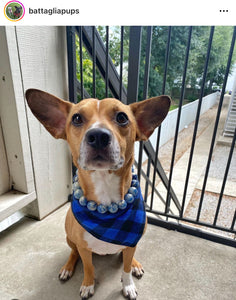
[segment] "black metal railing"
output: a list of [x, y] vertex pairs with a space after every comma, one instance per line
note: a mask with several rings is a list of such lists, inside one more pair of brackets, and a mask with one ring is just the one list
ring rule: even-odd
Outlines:
[[[143, 190], [149, 223], [195, 235], [236, 247], [236, 230], [235, 226], [236, 218], [236, 208], [230, 226], [221, 226], [217, 223], [230, 167], [235, 147], [236, 131], [232, 140], [224, 175], [213, 222], [201, 220], [201, 215], [209, 172], [219, 124], [227, 81], [232, 61], [236, 35], [236, 27], [234, 27], [226, 66], [221, 95], [219, 101], [214, 127], [211, 139], [210, 146], [196, 218], [185, 217], [186, 203], [186, 198], [188, 190], [197, 135], [200, 120], [200, 116], [205, 90], [215, 28], [210, 28], [208, 43], [202, 73], [201, 86], [199, 92], [199, 99], [194, 126], [185, 180], [183, 184], [184, 188], [182, 199], [178, 199], [172, 187], [176, 156], [176, 152], [179, 134], [179, 128], [182, 115], [182, 108], [185, 97], [186, 82], [193, 31], [194, 27], [188, 27], [184, 62], [183, 66], [182, 79], [176, 125], [173, 129], [175, 133], [168, 177], [159, 159], [160, 139], [163, 127], [158, 128], [155, 148], [150, 141], [140, 142], [138, 158], [136, 162], [139, 177], [143, 184]], [[138, 100], [140, 81], [141, 50], [143, 45], [145, 46], [145, 57], [142, 61], [144, 73], [142, 85], [143, 89], [142, 93], [143, 99], [148, 98], [149, 77], [152, 45], [153, 27], [145, 27], [145, 36], [141, 35], [143, 28], [139, 26], [129, 27], [128, 86], [123, 83], [124, 68], [124, 26], [120, 27], [120, 53], [119, 67], [114, 65], [109, 50], [109, 34], [111, 30], [107, 25], [105, 29], [105, 37], [101, 37], [96, 27], [85, 26], [81, 27], [67, 27], [68, 60], [69, 78], [69, 100], [75, 103], [80, 99], [97, 96], [96, 77], [98, 73], [104, 81], [104, 97], [111, 96], [121, 100], [124, 104], [129, 104]], [[168, 27], [166, 41], [165, 57], [163, 63], [163, 82], [161, 92], [165, 95], [171, 47], [173, 27]], [[90, 92], [85, 89], [83, 61], [84, 50], [88, 55], [92, 65], [91, 86]], [[156, 186], [157, 175], [166, 189], [166, 198], [159, 192]], [[154, 209], [154, 203], [160, 200], [164, 206], [164, 210]], [[216, 235], [200, 229], [213, 228], [217, 233]], [[221, 231], [229, 233], [231, 237], [221, 236]], [[146, 167], [143, 163], [145, 152], [147, 156]]]

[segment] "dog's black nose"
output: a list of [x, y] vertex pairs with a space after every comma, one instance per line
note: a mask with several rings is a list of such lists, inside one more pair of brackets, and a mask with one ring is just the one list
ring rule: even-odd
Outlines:
[[108, 146], [111, 141], [111, 136], [112, 138], [110, 131], [104, 128], [92, 128], [94, 129], [90, 129], [86, 134], [86, 141], [88, 145], [96, 149], [102, 149]]

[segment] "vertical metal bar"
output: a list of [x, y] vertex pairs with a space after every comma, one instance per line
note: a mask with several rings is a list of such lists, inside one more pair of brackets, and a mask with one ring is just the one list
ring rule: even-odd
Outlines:
[[[138, 92], [139, 80], [139, 67], [140, 63], [141, 41], [141, 35], [142, 27], [138, 26], [132, 26], [131, 28], [130, 26], [129, 45], [129, 55], [128, 76], [128, 80], [127, 97], [126, 104], [130, 104], [137, 101]], [[140, 181], [141, 173], [141, 165], [139, 162], [138, 167], [138, 174], [137, 174]], [[140, 154], [141, 150], [140, 148], [139, 152]]]
[[79, 29], [79, 44], [80, 48], [79, 46], [80, 52], [80, 75], [81, 91], [81, 97], [82, 99], [84, 98], [84, 94], [83, 77], [83, 55], [82, 51], [83, 49], [82, 32], [82, 26], [80, 26]]
[[109, 65], [109, 26], [106, 26], [106, 66], [105, 83], [105, 95], [106, 99], [108, 97], [108, 93], [109, 79], [108, 69]]
[[141, 39], [141, 35], [142, 27], [140, 26], [131, 26], [130, 29], [129, 46], [129, 57], [128, 76], [128, 80], [127, 99], [126, 104], [130, 104], [133, 102], [137, 101], [138, 92], [139, 78], [139, 67], [140, 61]]
[[[165, 94], [165, 90], [167, 74], [169, 58], [170, 48], [171, 35], [171, 31], [172, 27], [170, 25], [168, 29], [168, 34], [166, 50], [165, 57], [165, 64], [163, 80], [162, 93]], [[153, 205], [154, 192], [154, 190], [156, 179], [156, 168], [158, 156], [160, 142], [161, 130], [161, 124], [158, 129], [157, 139], [156, 144], [155, 159], [154, 166], [153, 179], [152, 183], [151, 202], [151, 209]]]
[[97, 27], [93, 26], [93, 47], [92, 51], [93, 65], [93, 98], [96, 98], [96, 35], [95, 37], [96, 32], [96, 28]]
[[122, 101], [122, 97], [123, 81], [123, 54], [124, 50], [123, 52], [124, 46], [124, 26], [121, 26], [121, 30], [120, 47], [120, 80], [119, 93], [119, 97], [120, 101]]
[[173, 27], [169, 26], [168, 31], [168, 35], [166, 51], [165, 56], [165, 61], [164, 74], [163, 79], [162, 94], [165, 94], [166, 82], [168, 66], [169, 57], [170, 49], [171, 33], [172, 28]]
[[[151, 163], [151, 159], [152, 158], [148, 157], [148, 161], [146, 174], [149, 180], [150, 173]], [[144, 197], [144, 201], [147, 202], [148, 190], [149, 185], [148, 180], [146, 180], [145, 189]]]
[[139, 149], [138, 160], [138, 164], [137, 173], [138, 179], [140, 182], [141, 177], [142, 161], [143, 147], [144, 147], [143, 142], [144, 141], [140, 141], [139, 144]]
[[77, 103], [77, 92], [76, 85], [77, 87], [76, 67], [76, 54], [75, 31], [75, 27], [71, 26], [69, 26], [65, 29], [67, 29], [67, 44], [68, 64], [69, 93], [69, 98], [70, 102]]
[[236, 137], [236, 129], [235, 127], [234, 137], [233, 137], [231, 146], [230, 150], [226, 167], [224, 176], [223, 181], [219, 198], [217, 207], [215, 216], [213, 225], [215, 226], [217, 221], [220, 208], [224, 191], [225, 186], [231, 162], [234, 149], [235, 145]]
[[[153, 206], [154, 196], [155, 185], [156, 179], [157, 165], [158, 155], [158, 151], [155, 151], [155, 155], [153, 169], [153, 175], [152, 188], [151, 195], [150, 208], [152, 211]], [[156, 145], [156, 150], [159, 146], [159, 141], [157, 138]]]
[[150, 61], [151, 52], [152, 40], [152, 26], [148, 26], [150, 27], [147, 27], [147, 34], [146, 51], [145, 66], [144, 81], [143, 98], [144, 99], [146, 99], [148, 95], [148, 89], [149, 79]]
[[[170, 49], [171, 33], [172, 28], [170, 25], [168, 31], [167, 48], [166, 46], [165, 61], [164, 74], [163, 79], [162, 94], [165, 94], [166, 85], [166, 81], [167, 75], [168, 65]], [[161, 124], [158, 129], [157, 140], [156, 150], [157, 152], [157, 158], [158, 156], [159, 147], [160, 143], [161, 129]]]
[[235, 225], [236, 219], [236, 208], [235, 211], [234, 216], [232, 221], [231, 228], [229, 229], [233, 230]]
[[206, 187], [207, 180], [211, 162], [214, 147], [215, 143], [216, 135], [218, 127], [221, 112], [224, 96], [226, 86], [229, 72], [235, 43], [236, 35], [236, 27], [235, 25], [233, 34], [229, 53], [227, 65], [224, 80], [220, 99], [218, 107], [216, 119], [213, 134], [209, 153], [208, 160], [206, 168], [201, 195], [199, 205], [197, 216], [196, 220], [199, 221], [205, 191]]
[[[146, 99], [148, 96], [148, 89], [149, 79], [150, 61], [151, 52], [152, 38], [152, 26], [148, 26], [150, 27], [147, 27], [147, 32], [146, 49], [145, 66], [144, 79], [143, 98], [144, 99]], [[140, 177], [140, 171], [142, 164], [143, 152], [143, 148], [144, 146], [142, 141], [141, 140], [139, 147], [139, 163], [138, 161], [139, 169], [139, 174], [138, 174]], [[146, 183], [146, 189], [145, 189], [147, 192], [147, 180]], [[148, 161], [150, 160], [149, 158]], [[150, 174], [150, 169], [149, 172]], [[139, 179], [140, 181], [140, 178]]]
[[[144, 80], [143, 99], [146, 99], [148, 94], [149, 73], [150, 67], [150, 56], [151, 52], [152, 34], [152, 26], [148, 26], [150, 27], [147, 27], [147, 33], [146, 50], [145, 65]], [[142, 140], [139, 144], [139, 150], [138, 169], [138, 179], [140, 180], [141, 175], [141, 171], [143, 154], [143, 142]]]
[[210, 33], [207, 52], [204, 69], [203, 77], [200, 95], [199, 102], [197, 110], [195, 122], [193, 135], [190, 153], [185, 183], [183, 197], [182, 206], [180, 214], [181, 219], [183, 215], [186, 198], [190, 173], [191, 169], [193, 155], [195, 146], [196, 138], [198, 127], [200, 116], [201, 107], [204, 94], [204, 90], [207, 73], [212, 43], [213, 39], [214, 31], [214, 26], [212, 26], [210, 32]]
[[170, 171], [168, 187], [166, 201], [165, 213], [168, 213], [169, 211], [171, 200], [170, 194], [170, 190], [173, 172], [175, 157], [177, 142], [178, 138], [179, 126], [181, 116], [183, 99], [184, 99], [185, 89], [185, 85], [187, 70], [189, 55], [191, 42], [192, 30], [192, 26], [190, 26], [189, 29], [189, 33], [187, 46], [186, 51], [185, 62], [183, 75], [181, 93], [179, 105], [177, 120], [175, 134], [173, 149], [172, 156]]

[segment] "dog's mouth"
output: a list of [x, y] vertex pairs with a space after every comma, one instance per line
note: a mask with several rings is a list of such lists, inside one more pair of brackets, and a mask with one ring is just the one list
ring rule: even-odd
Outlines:
[[96, 155], [92, 158], [90, 159], [89, 163], [90, 167], [95, 168], [93, 167], [98, 168], [100, 169], [101, 168], [107, 167], [109, 165], [110, 161], [109, 157], [104, 156], [106, 155], [99, 154], [97, 155]]
[[125, 160], [121, 157], [115, 157], [117, 156], [106, 151], [103, 152], [93, 153], [87, 153], [86, 158], [84, 159], [79, 159], [78, 161], [81, 168], [87, 170], [116, 170], [122, 167]]
[[100, 155], [98, 155], [92, 159], [94, 160], [92, 161], [99, 162], [107, 162], [108, 160]]
[[107, 157], [103, 154], [99, 154], [95, 155], [92, 159], [94, 161], [102, 161], [100, 162], [105, 161], [103, 162], [109, 161], [108, 157]]

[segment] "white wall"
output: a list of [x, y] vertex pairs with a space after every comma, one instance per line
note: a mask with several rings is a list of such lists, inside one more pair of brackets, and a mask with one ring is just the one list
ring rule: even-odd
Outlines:
[[[64, 99], [68, 99], [67, 57], [66, 35], [66, 31], [65, 27], [34, 27], [17, 27], [16, 29], [24, 90], [31, 88], [35, 88], [44, 90], [57, 96]], [[50, 135], [32, 114], [27, 106], [27, 111], [32, 154], [33, 165], [37, 195], [37, 206], [33, 206], [34, 208], [38, 206], [39, 218], [42, 218], [66, 202], [68, 195], [71, 191], [71, 158], [67, 144], [64, 140], [56, 140]], [[31, 213], [35, 214], [35, 208]]]
[[[25, 26], [14, 27], [5, 27], [5, 34], [7, 43], [10, 66], [6, 71], [12, 76], [12, 88], [7, 90], [12, 93], [5, 97], [5, 101], [11, 101], [14, 108], [17, 112], [17, 116], [19, 123], [19, 127], [10, 128], [21, 131], [21, 141], [15, 141], [15, 146], [12, 143], [6, 150], [7, 154], [13, 152], [15, 147], [21, 143], [24, 150], [24, 145], [29, 145], [29, 151], [22, 151], [25, 164], [32, 168], [33, 178], [33, 184], [38, 198], [27, 207], [26, 213], [41, 219], [59, 207], [67, 201], [68, 194], [71, 192], [71, 156], [66, 142], [62, 140], [55, 140], [34, 117], [27, 106], [24, 96], [25, 91], [29, 88], [35, 88], [44, 90], [57, 96], [64, 99], [68, 99], [67, 57], [66, 35], [66, 31], [65, 27], [45, 26]], [[3, 115], [10, 114], [6, 108]], [[21, 177], [24, 178], [23, 171]], [[28, 134], [22, 134], [24, 132]]]
[[0, 85], [0, 115], [4, 142], [10, 175], [10, 184], [14, 186], [14, 189], [23, 193], [30, 193], [35, 190], [30, 149], [29, 137], [28, 133], [26, 113], [24, 99], [24, 93], [22, 85], [21, 71], [15, 29], [14, 27], [0, 27], [0, 51], [1, 55], [0, 60], [0, 72], [1, 76]]
[[[178, 107], [177, 109], [170, 111], [165, 119], [162, 124], [161, 129], [160, 147], [170, 140], [170, 139], [174, 137], [175, 133], [177, 117], [178, 113]], [[183, 106], [182, 109], [179, 127], [179, 132], [184, 129], [185, 126], [187, 126], [195, 120], [198, 106], [199, 100], [196, 100], [192, 102]], [[202, 103], [201, 110], [201, 114], [205, 113], [208, 110], [214, 105], [216, 104], [218, 97], [219, 93], [216, 92], [211, 94], [204, 97]], [[150, 140], [155, 150], [156, 144], [158, 129], [156, 129], [152, 135], [149, 140]], [[137, 161], [138, 155], [139, 145], [137, 142], [135, 145], [135, 157]], [[147, 159], [146, 155], [143, 156], [143, 162]]]

